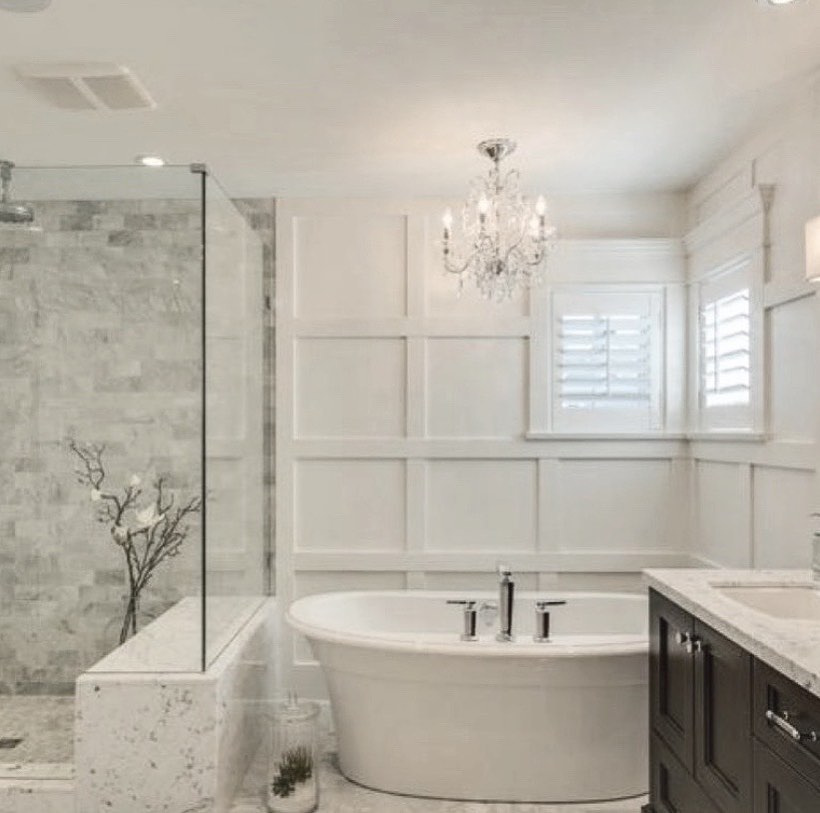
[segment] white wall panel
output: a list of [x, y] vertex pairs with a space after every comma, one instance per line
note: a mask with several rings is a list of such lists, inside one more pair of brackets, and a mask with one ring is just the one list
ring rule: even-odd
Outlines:
[[754, 472], [754, 566], [765, 568], [806, 568], [810, 566], [812, 533], [813, 525], [808, 515], [817, 508], [813, 503], [813, 474], [809, 472], [793, 471], [787, 469], [755, 467]]
[[769, 337], [770, 420], [771, 432], [775, 437], [790, 439], [799, 438], [810, 439], [815, 436], [817, 421], [817, 406], [820, 401], [820, 377], [818, 373], [818, 359], [820, 355], [820, 344], [818, 336], [817, 304], [814, 297], [806, 297], [769, 310]]
[[696, 461], [694, 497], [697, 517], [696, 523], [698, 547], [697, 552], [708, 560], [723, 566], [742, 568], [751, 566], [751, 543], [749, 537], [751, 512], [750, 497], [750, 467], [745, 465]]
[[[498, 589], [498, 576], [492, 572], [429, 572], [424, 574], [425, 588], [431, 590], [467, 591], [472, 590], [488, 590], [493, 591]], [[520, 573], [514, 575], [515, 589], [519, 591], [532, 591], [537, 589], [537, 573]]]
[[427, 464], [427, 549], [441, 551], [478, 551], [497, 550], [501, 556], [510, 551], [529, 551], [535, 549], [537, 468], [534, 460], [434, 460]]
[[405, 524], [405, 466], [402, 460], [305, 460], [297, 462], [295, 474], [295, 550], [395, 551], [403, 548]]
[[296, 437], [393, 437], [405, 435], [406, 352], [404, 339], [324, 338], [303, 338], [295, 342], [294, 378], [295, 390], [294, 417]]
[[302, 317], [379, 317], [404, 315], [406, 308], [406, 218], [398, 215], [372, 215], [366, 217], [314, 215], [301, 217], [296, 220], [294, 232], [295, 286], [295, 315]]
[[669, 531], [679, 517], [675, 496], [672, 492], [672, 466], [668, 460], [592, 460], [580, 461], [562, 460], [556, 481], [560, 483], [561, 529], [560, 548], [567, 550], [648, 550], [673, 549], [679, 540]]
[[427, 435], [434, 437], [516, 437], [523, 435], [525, 423], [527, 344], [521, 339], [479, 338], [427, 339]]

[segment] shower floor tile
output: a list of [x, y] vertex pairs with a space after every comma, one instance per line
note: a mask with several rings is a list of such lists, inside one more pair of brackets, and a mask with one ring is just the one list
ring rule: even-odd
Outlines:
[[12, 748], [0, 748], [0, 776], [19, 776], [23, 773], [30, 774], [33, 766], [62, 765], [73, 762], [74, 708], [74, 696], [0, 695], [0, 739], [21, 739], [20, 743]]
[[[561, 805], [463, 802], [417, 798], [394, 795], [366, 789], [347, 780], [338, 770], [335, 752], [329, 750], [324, 757], [320, 775], [320, 802], [317, 813], [639, 813], [641, 806], [648, 802], [648, 796], [617, 802]], [[230, 813], [265, 813], [266, 809], [259, 793], [253, 790], [261, 786], [263, 777], [258, 761], [251, 768], [245, 782], [244, 790], [238, 795]]]

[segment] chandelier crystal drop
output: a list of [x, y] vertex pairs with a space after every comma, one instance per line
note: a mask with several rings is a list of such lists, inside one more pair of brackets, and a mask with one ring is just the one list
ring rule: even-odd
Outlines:
[[541, 196], [533, 203], [521, 193], [517, 169], [502, 174], [500, 162], [515, 149], [515, 142], [508, 139], [489, 139], [478, 144], [478, 151], [494, 163], [487, 176], [474, 179], [458, 223], [448, 208], [443, 217], [443, 257], [445, 270], [459, 277], [459, 294], [466, 279], [471, 278], [484, 297], [499, 302], [509, 299], [520, 290], [539, 284], [542, 279], [544, 260], [555, 243], [556, 229], [547, 223], [545, 199]]

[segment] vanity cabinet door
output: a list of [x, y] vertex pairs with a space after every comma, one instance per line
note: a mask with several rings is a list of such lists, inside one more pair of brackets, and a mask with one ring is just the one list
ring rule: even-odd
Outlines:
[[678, 761], [671, 751], [657, 735], [653, 735], [650, 744], [650, 805], [644, 808], [645, 813], [720, 813], [711, 803], [690, 775]]
[[652, 729], [661, 737], [687, 771], [693, 772], [694, 760], [693, 682], [694, 678], [694, 660], [691, 650], [691, 641], [694, 634], [694, 620], [689, 614], [654, 591], [650, 591], [650, 716]]
[[754, 813], [818, 813], [820, 809], [820, 790], [808, 781], [762, 744], [755, 742], [754, 749]]
[[749, 653], [701, 622], [695, 621], [695, 777], [703, 789], [724, 813], [748, 813], [752, 807], [752, 659]]

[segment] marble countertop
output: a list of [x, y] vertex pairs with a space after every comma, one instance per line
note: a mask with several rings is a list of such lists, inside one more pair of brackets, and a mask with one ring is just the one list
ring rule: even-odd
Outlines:
[[812, 576], [809, 570], [731, 570], [709, 569], [653, 569], [643, 571], [645, 583], [754, 655], [820, 698], [820, 621], [777, 618], [747, 607], [720, 593], [716, 586], [812, 586]]

